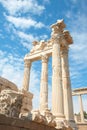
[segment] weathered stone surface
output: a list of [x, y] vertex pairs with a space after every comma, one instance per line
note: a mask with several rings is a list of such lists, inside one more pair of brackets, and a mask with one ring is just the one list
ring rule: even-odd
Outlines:
[[57, 130], [53, 127], [50, 127], [46, 125], [34, 122], [35, 121], [23, 120], [15, 118], [11, 118], [0, 115], [0, 130], [22, 130], [20, 129], [29, 130]]
[[30, 112], [31, 112], [32, 108], [32, 102], [33, 94], [27, 91], [23, 90], [22, 91], [23, 97], [21, 110], [20, 113], [19, 117], [22, 118], [27, 117]]
[[9, 89], [8, 88], [15, 91], [18, 91], [18, 89], [16, 85], [17, 84], [15, 84], [12, 82], [0, 76], [0, 92], [5, 89]]
[[[37, 123], [33, 121], [26, 120], [22, 120], [17, 118], [12, 118], [6, 117], [2, 115], [0, 115], [0, 130], [57, 130], [56, 128], [48, 126], [43, 124]], [[87, 130], [87, 124], [85, 123], [83, 124], [77, 124], [78, 126], [78, 130]], [[69, 128], [63, 128], [58, 130], [73, 130], [72, 129], [72, 128], [68, 127]]]
[[12, 117], [19, 117], [20, 112], [22, 104], [23, 95], [22, 94], [15, 91], [8, 89], [4, 89], [6, 90], [2, 90], [0, 94], [0, 114], [1, 114]]
[[78, 130], [87, 130], [87, 123], [78, 123], [77, 126], [78, 126]]

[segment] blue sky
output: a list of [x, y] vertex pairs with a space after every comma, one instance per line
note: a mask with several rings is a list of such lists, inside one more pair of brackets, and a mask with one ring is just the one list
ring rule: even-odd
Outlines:
[[[24, 66], [23, 59], [26, 53], [30, 53], [29, 52], [32, 47], [32, 41], [37, 40], [42, 40], [42, 39], [46, 40], [50, 38], [51, 28], [50, 30], [50, 25], [54, 23], [59, 19], [64, 19], [65, 22], [67, 26], [66, 29], [68, 29], [70, 32], [73, 39], [74, 44], [70, 46], [69, 57], [70, 70], [71, 80], [72, 89], [78, 88], [81, 87], [86, 87], [87, 85], [87, 9], [86, 4], [87, 6], [87, 0], [0, 0], [0, 76], [4, 77], [12, 81], [16, 84], [21, 88], [22, 86], [23, 74]], [[36, 100], [38, 100], [39, 92], [40, 86], [39, 88], [40, 83], [41, 63], [40, 61], [39, 61], [32, 64], [31, 75], [30, 87], [30, 91], [35, 94], [34, 103], [34, 107], [39, 105], [39, 100], [37, 103]], [[48, 79], [49, 77], [49, 104], [51, 104], [51, 75], [52, 71], [51, 62], [52, 59], [50, 57], [49, 62], [49, 71], [48, 69], [49, 74]], [[86, 109], [87, 107], [86, 100], [84, 104], [84, 109]], [[76, 102], [78, 102], [77, 99]], [[75, 106], [76, 107], [79, 105]]]

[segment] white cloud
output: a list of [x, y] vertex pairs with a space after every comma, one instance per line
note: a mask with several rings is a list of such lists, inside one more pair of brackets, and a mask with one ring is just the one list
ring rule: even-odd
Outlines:
[[26, 13], [26, 12], [39, 15], [42, 13], [45, 8], [44, 6], [38, 4], [37, 0], [0, 0], [0, 2], [8, 12], [10, 15], [19, 15], [21, 13]]
[[25, 18], [19, 17], [7, 16], [5, 15], [7, 20], [11, 23], [16, 27], [18, 28], [25, 29], [32, 27], [37, 28], [41, 28], [46, 26], [41, 22], [38, 22], [34, 20], [31, 18]]
[[0, 55], [1, 53], [0, 58], [0, 62], [3, 64], [0, 64], [0, 76], [7, 78], [9, 80], [10, 80], [15, 83], [20, 87], [21, 87], [22, 83], [21, 85], [21, 81], [23, 73], [22, 70], [23, 72], [22, 68], [23, 66], [23, 62], [21, 58], [15, 55], [14, 56], [11, 54], [7, 54], [7, 52], [4, 52], [0, 51]]
[[27, 42], [30, 43], [31, 43], [36, 40], [42, 40], [43, 39], [44, 40], [48, 38], [48, 36], [43, 34], [44, 35], [36, 36], [33, 34], [28, 34], [21, 31], [17, 31], [19, 32], [16, 32], [16, 36], [17, 34], [22, 40]]
[[41, 35], [40, 38], [42, 40], [44, 40], [48, 38], [49, 37], [45, 34], [43, 35]]
[[31, 34], [27, 34], [23, 32], [17, 32], [18, 36], [24, 41], [26, 41], [30, 43], [35, 40], [38, 40], [38, 37], [36, 37]]
[[24, 47], [29, 50], [32, 48], [32, 45], [28, 42], [21, 41], [21, 43], [23, 46]]
[[87, 55], [86, 57], [87, 51], [86, 52], [87, 48], [87, 43], [86, 45], [87, 38], [86, 33], [82, 32], [78, 33], [80, 32], [73, 32], [72, 34], [74, 41], [74, 43], [71, 47], [71, 56], [73, 59], [74, 61], [75, 59], [76, 64], [78, 62], [82, 62], [82, 63], [86, 62], [87, 64]]
[[20, 38], [20, 42], [23, 46], [29, 50], [32, 48], [32, 42], [39, 39], [37, 38], [39, 37], [32, 35], [34, 34], [27, 34], [23, 32], [19, 31], [20, 32], [16, 32], [16, 35]]

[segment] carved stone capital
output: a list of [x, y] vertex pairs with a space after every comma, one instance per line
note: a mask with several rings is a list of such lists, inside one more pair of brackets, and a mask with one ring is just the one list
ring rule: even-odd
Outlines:
[[25, 59], [24, 62], [25, 67], [31, 67], [31, 61], [27, 59]]
[[63, 33], [65, 39], [67, 43], [68, 44], [72, 44], [73, 42], [72, 38], [68, 30], [64, 30]]
[[52, 31], [52, 35], [55, 34], [60, 34], [60, 32], [62, 32], [65, 27], [64, 20], [63, 19], [61, 20], [57, 20], [57, 22], [56, 23], [51, 25]]
[[47, 63], [48, 61], [48, 56], [47, 55], [43, 55], [41, 56], [42, 62], [43, 63]]
[[61, 46], [60, 53], [61, 56], [68, 55], [68, 46], [63, 46], [62, 48]]
[[53, 36], [52, 34], [51, 40], [52, 44], [56, 44], [54, 43], [58, 44], [61, 44], [62, 34], [54, 34]]

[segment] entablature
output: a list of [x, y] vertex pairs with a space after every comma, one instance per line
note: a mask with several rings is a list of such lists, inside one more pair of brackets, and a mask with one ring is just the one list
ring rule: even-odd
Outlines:
[[81, 95], [87, 94], [87, 88], [79, 88], [72, 91], [72, 96]]

